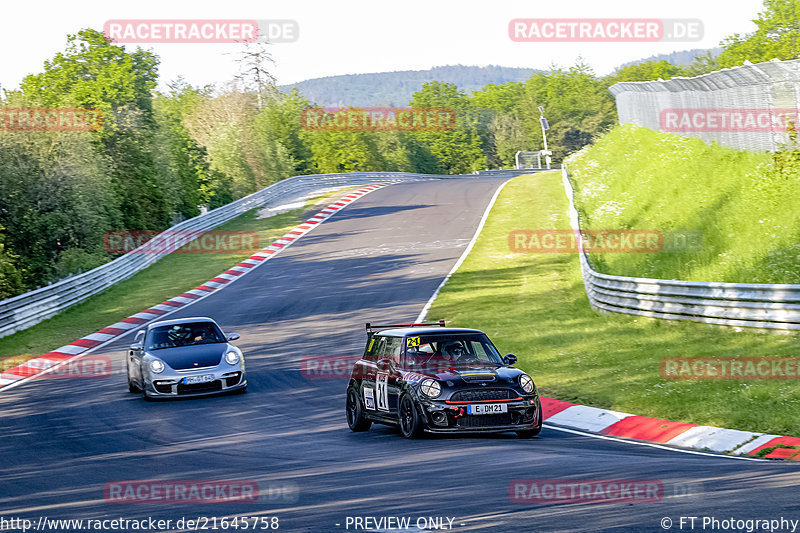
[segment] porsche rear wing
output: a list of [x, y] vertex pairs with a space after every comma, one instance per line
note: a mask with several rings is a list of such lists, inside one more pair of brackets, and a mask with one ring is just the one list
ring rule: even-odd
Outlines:
[[379, 330], [395, 328], [408, 327], [425, 327], [436, 326], [445, 327], [445, 321], [441, 319], [441, 321], [429, 323], [396, 324], [390, 324], [374, 325], [370, 323], [366, 323], [366, 327], [367, 335], [370, 336], [375, 333]]

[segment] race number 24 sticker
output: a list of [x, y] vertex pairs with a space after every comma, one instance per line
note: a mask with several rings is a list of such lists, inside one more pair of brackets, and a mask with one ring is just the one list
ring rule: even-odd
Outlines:
[[408, 337], [407, 340], [407, 347], [419, 347], [420, 345], [420, 338], [418, 337]]

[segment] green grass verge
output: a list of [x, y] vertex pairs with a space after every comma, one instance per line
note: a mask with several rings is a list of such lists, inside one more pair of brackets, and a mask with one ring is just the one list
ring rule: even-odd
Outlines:
[[558, 399], [670, 420], [789, 435], [800, 435], [800, 419], [796, 416], [800, 401], [800, 385], [791, 381], [668, 381], [660, 378], [660, 360], [664, 357], [705, 356], [797, 356], [797, 334], [781, 335], [751, 330], [739, 331], [690, 322], [671, 322], [614, 314], [600, 315], [589, 307], [576, 254], [512, 254], [507, 237], [515, 229], [568, 228], [567, 204], [559, 173], [553, 172], [515, 178], [503, 189], [472, 252], [443, 289], [427, 317], [431, 320], [447, 319], [449, 325], [483, 329], [503, 352], [518, 354], [520, 367], [531, 373], [544, 394]]
[[[696, 250], [686, 252], [591, 254], [592, 265], [598, 270], [609, 274], [702, 281], [772, 283], [800, 283], [800, 183], [795, 166], [777, 170], [769, 153], [742, 151], [705, 143], [698, 139], [662, 133], [631, 125], [616, 128], [567, 160], [576, 191], [576, 202], [583, 229], [655, 229], [666, 233], [689, 230], [700, 237]], [[680, 244], [667, 238], [667, 244]]]
[[[5, 370], [29, 359], [37, 357], [127, 317], [196, 287], [253, 254], [252, 250], [229, 253], [185, 254], [175, 253], [163, 258], [146, 269], [54, 317], [27, 329], [0, 339], [0, 366]], [[257, 232], [257, 248], [263, 248], [308, 217], [309, 213], [343, 194], [346, 189], [308, 200], [305, 207], [262, 219], [257, 218], [257, 209], [248, 212], [214, 229], [219, 230]]]

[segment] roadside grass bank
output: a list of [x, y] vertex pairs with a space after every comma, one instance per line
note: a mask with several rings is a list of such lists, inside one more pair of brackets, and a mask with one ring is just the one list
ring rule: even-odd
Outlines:
[[[0, 370], [8, 369], [112, 324], [122, 319], [196, 287], [252, 255], [255, 250], [231, 250], [225, 253], [172, 253], [131, 277], [45, 321], [24, 330], [0, 339]], [[254, 241], [259, 249], [265, 247], [325, 205], [342, 196], [350, 187], [307, 200], [303, 208], [298, 208], [266, 218], [257, 219], [260, 208], [249, 211], [217, 227], [212, 231], [255, 232], [258, 237]]]
[[581, 404], [670, 420], [784, 435], [800, 435], [800, 386], [797, 381], [668, 381], [661, 377], [661, 359], [667, 357], [693, 357], [798, 356], [798, 334], [782, 335], [752, 330], [738, 331], [698, 323], [665, 321], [614, 314], [599, 314], [591, 309], [586, 296], [576, 253], [512, 253], [509, 244], [509, 232], [520, 229], [568, 229], [567, 202], [558, 171], [514, 178], [501, 192], [480, 236], [467, 259], [446, 284], [428, 314], [427, 320], [445, 319], [449, 325], [484, 329], [503, 353], [515, 353], [519, 358], [518, 366], [531, 374], [544, 395]]
[[[581, 216], [581, 228], [587, 230], [616, 229], [658, 230], [665, 236], [666, 251], [655, 253], [594, 253], [589, 255], [593, 267], [601, 272], [618, 275], [701, 281], [800, 284], [800, 168], [787, 157], [795, 152], [782, 152], [775, 156], [781, 164], [775, 164], [770, 153], [743, 151], [705, 143], [699, 139], [658, 132], [632, 125], [618, 127], [566, 160], [575, 189], [576, 206]], [[674, 232], [691, 236], [688, 245], [669, 236]]]

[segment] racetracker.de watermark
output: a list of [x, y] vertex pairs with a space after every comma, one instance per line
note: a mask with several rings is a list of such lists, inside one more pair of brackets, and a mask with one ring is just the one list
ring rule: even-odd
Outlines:
[[104, 499], [107, 503], [124, 504], [208, 504], [255, 503], [260, 500], [277, 503], [296, 503], [299, 498], [299, 486], [291, 482], [273, 482], [261, 487], [257, 482], [248, 480], [223, 481], [193, 480], [136, 480], [134, 481], [114, 481], [106, 483], [103, 490]]
[[301, 114], [301, 125], [303, 129], [311, 131], [358, 131], [371, 132], [394, 131], [437, 131], [452, 130], [456, 124], [456, 112], [451, 108], [414, 108], [368, 107], [363, 108], [347, 107], [329, 107], [321, 108], [305, 108]]
[[578, 253], [582, 242], [585, 253], [654, 253], [662, 250], [664, 244], [662, 232], [655, 230], [584, 230], [529, 229], [525, 230], [514, 230], [509, 233], [508, 241], [511, 251], [518, 253]]
[[104, 35], [111, 41], [123, 44], [188, 43], [252, 43], [256, 42], [283, 43], [296, 41], [299, 37], [299, 25], [297, 21], [285, 19], [274, 20], [236, 19], [116, 19], [106, 21], [104, 25]]
[[703, 237], [701, 231], [691, 230], [678, 230], [665, 232], [649, 229], [604, 229], [600, 230], [544, 229], [519, 229], [510, 231], [508, 238], [509, 249], [515, 253], [579, 253], [581, 244], [585, 253], [687, 253], [700, 251], [703, 246]]
[[800, 109], [792, 108], [769, 109], [763, 108], [670, 108], [661, 110], [659, 117], [659, 124], [662, 131], [683, 133], [694, 132], [747, 132], [778, 133], [790, 131], [797, 131], [798, 121], [800, 117]]
[[583, 502], [609, 502], [622, 501], [631, 503], [638, 502], [660, 502], [664, 496], [664, 486], [660, 480], [644, 480], [632, 479], [614, 480], [582, 480], [560, 479], [544, 479], [542, 480], [513, 480], [509, 486], [509, 496], [512, 502], [519, 503], [525, 503], [533, 501], [544, 502], [562, 502], [566, 503]]
[[40, 107], [22, 108], [0, 107], [0, 131], [7, 132], [82, 131], [98, 131], [102, 126], [103, 122], [102, 111], [91, 108], [56, 108]]
[[58, 365], [54, 361], [41, 359], [26, 360], [22, 358], [10, 357], [0, 359], [0, 377], [16, 379], [37, 375], [39, 379], [86, 379], [109, 378], [112, 373], [112, 362], [108, 356], [98, 355], [87, 355]]
[[702, 40], [704, 28], [702, 20], [696, 19], [649, 19], [627, 18], [603, 18], [587, 19], [577, 18], [549, 19], [517, 18], [510, 21], [508, 25], [508, 34], [512, 41], [519, 42], [668, 42], [690, 42]]
[[670, 357], [661, 359], [660, 368], [661, 377], [666, 380], [800, 380], [800, 358], [790, 357]]
[[301, 374], [304, 378], [313, 380], [324, 379], [349, 379], [355, 363], [362, 358], [358, 355], [334, 355], [332, 356], [306, 356], [301, 359]]
[[103, 248], [108, 254], [119, 255], [128, 253], [141, 254], [162, 254], [169, 253], [192, 254], [211, 254], [254, 253], [259, 250], [259, 240], [257, 232], [250, 231], [224, 230], [199, 231], [193, 230], [168, 230], [161, 232], [153, 230], [115, 230], [104, 233]]

